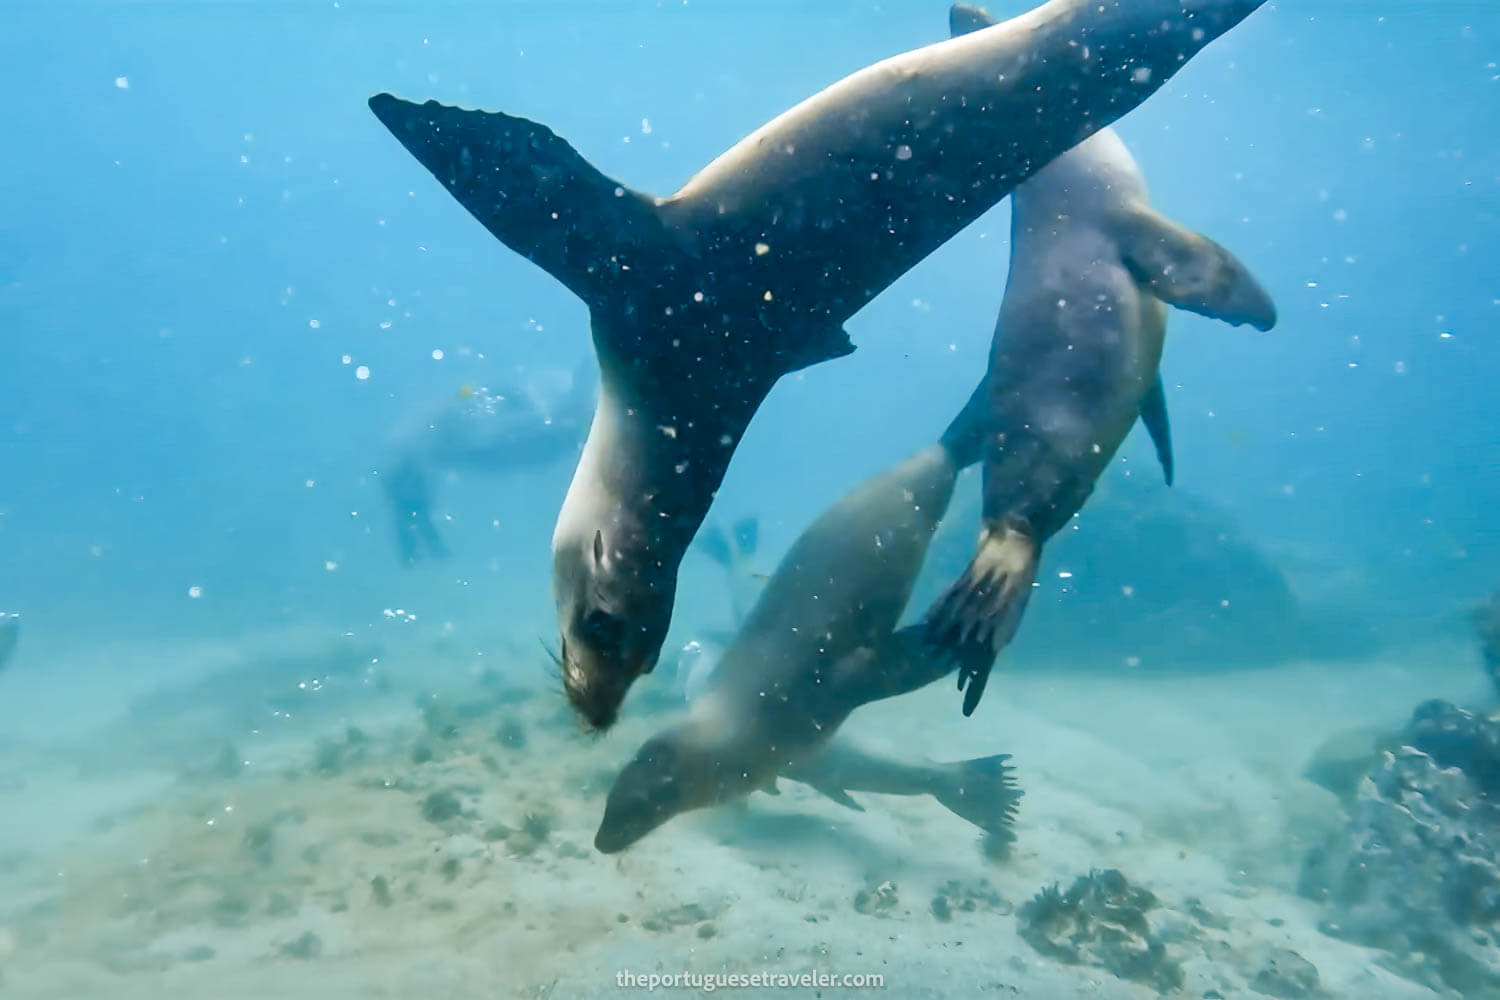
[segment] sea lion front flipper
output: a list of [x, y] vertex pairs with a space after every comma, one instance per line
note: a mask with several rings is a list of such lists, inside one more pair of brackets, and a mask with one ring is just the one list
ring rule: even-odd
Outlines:
[[925, 639], [935, 650], [959, 664], [958, 689], [965, 692], [963, 716], [971, 716], [981, 697], [996, 656], [1015, 635], [1032, 591], [1040, 558], [1040, 545], [1032, 536], [1014, 526], [985, 527], [975, 557], [960, 577], [931, 605], [924, 619]]
[[1137, 207], [1125, 214], [1120, 233], [1122, 256], [1135, 278], [1166, 303], [1176, 307], [1238, 326], [1247, 323], [1261, 331], [1271, 330], [1278, 318], [1273, 300], [1241, 261], [1212, 239], [1179, 226], [1149, 208]]
[[1140, 417], [1152, 440], [1157, 456], [1162, 468], [1166, 485], [1170, 487], [1174, 480], [1174, 465], [1167, 405], [1161, 376], [1159, 372], [1141, 405]]
[[850, 796], [847, 791], [841, 788], [832, 786], [826, 786], [813, 782], [810, 787], [836, 803], [858, 812], [865, 812], [865, 808]]

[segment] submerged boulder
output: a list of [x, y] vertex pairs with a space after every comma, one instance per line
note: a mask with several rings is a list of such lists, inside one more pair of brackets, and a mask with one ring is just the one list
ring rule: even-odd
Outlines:
[[1325, 902], [1330, 910], [1320, 926], [1329, 935], [1390, 952], [1394, 967], [1415, 980], [1472, 995], [1500, 995], [1500, 808], [1493, 795], [1500, 786], [1500, 721], [1439, 700], [1418, 706], [1396, 749], [1383, 751], [1359, 785], [1345, 829], [1304, 858], [1299, 887], [1302, 896]]
[[[1300, 656], [1350, 652], [1360, 640], [1353, 629], [1342, 629], [1325, 618], [1306, 615], [1284, 574], [1239, 528], [1232, 517], [1205, 499], [1134, 476], [1108, 475], [1077, 519], [1046, 544], [1040, 574], [1008, 662], [1013, 667], [1031, 660], [1100, 668], [1259, 664]], [[923, 609], [962, 571], [972, 557], [981, 514], [978, 493], [970, 481], [958, 493], [931, 546], [910, 607]]]

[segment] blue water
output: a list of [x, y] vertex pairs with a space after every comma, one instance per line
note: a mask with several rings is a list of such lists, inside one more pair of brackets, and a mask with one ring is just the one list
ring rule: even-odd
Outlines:
[[[50, 691], [54, 704], [90, 698], [58, 664], [127, 641], [232, 640], [258, 629], [303, 626], [330, 634], [378, 632], [396, 607], [472, 635], [494, 626], [524, 637], [554, 635], [548, 541], [573, 464], [445, 484], [440, 505], [453, 559], [409, 570], [398, 563], [374, 470], [390, 429], [459, 390], [574, 366], [591, 354], [585, 307], [547, 275], [494, 240], [397, 144], [364, 105], [375, 91], [506, 111], [549, 124], [609, 176], [662, 195], [773, 114], [869, 62], [947, 36], [943, 4], [630, 2], [12, 2], [0, 46], [0, 192], [0, 610], [22, 614], [26, 632], [0, 679], [0, 708], [24, 716], [14, 692]], [[1164, 360], [1181, 492], [1219, 510], [1310, 607], [1377, 630], [1376, 648], [1333, 640], [1327, 654], [1357, 672], [1358, 657], [1441, 639], [1469, 643], [1468, 609], [1500, 583], [1497, 323], [1500, 318], [1500, 8], [1484, 2], [1279, 0], [1221, 39], [1118, 125], [1164, 214], [1229, 246], [1275, 295], [1281, 320], [1267, 335], [1174, 311]], [[911, 271], [848, 324], [858, 352], [781, 381], [740, 446], [710, 517], [759, 517], [764, 571], [811, 519], [856, 482], [934, 439], [982, 372], [1004, 283], [1010, 214], [1003, 203]], [[670, 648], [724, 613], [717, 569], [692, 555]], [[1068, 636], [1023, 634], [1022, 661], [1067, 660]], [[1137, 428], [1115, 465], [1155, 475], [1149, 443]], [[544, 661], [534, 647], [503, 669], [534, 677]]]

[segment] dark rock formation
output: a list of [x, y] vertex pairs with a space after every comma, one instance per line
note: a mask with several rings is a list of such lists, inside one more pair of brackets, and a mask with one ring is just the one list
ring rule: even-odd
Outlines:
[[[1370, 641], [1354, 626], [1338, 625], [1327, 614], [1306, 614], [1281, 570], [1243, 533], [1230, 515], [1203, 499], [1140, 476], [1108, 475], [1077, 520], [1047, 543], [1038, 582], [1007, 664], [1022, 667], [1029, 660], [1115, 670], [1126, 664], [1144, 669], [1180, 666], [1259, 665], [1298, 656], [1343, 655], [1367, 651]], [[937, 532], [911, 604], [923, 608], [972, 558], [979, 517], [977, 491], [966, 483]]]
[[1346, 830], [1305, 857], [1298, 890], [1305, 896], [1328, 903], [1331, 911], [1321, 925], [1326, 934], [1391, 952], [1394, 967], [1414, 980], [1455, 990], [1465, 995], [1500, 995], [1500, 808], [1494, 797], [1500, 786], [1500, 721], [1436, 700], [1419, 705], [1396, 750], [1385, 750], [1360, 784]]

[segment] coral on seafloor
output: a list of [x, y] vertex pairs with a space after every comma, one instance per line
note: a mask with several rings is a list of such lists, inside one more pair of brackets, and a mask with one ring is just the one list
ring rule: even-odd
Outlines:
[[1181, 966], [1167, 955], [1163, 942], [1153, 935], [1145, 914], [1158, 904], [1153, 893], [1130, 884], [1120, 872], [1111, 868], [1079, 877], [1065, 893], [1056, 885], [1044, 889], [1017, 911], [1019, 934], [1043, 956], [1069, 964], [1099, 967], [1121, 978], [1143, 982], [1162, 992], [1178, 989], [1184, 984]]
[[1298, 890], [1306, 897], [1326, 902], [1330, 910], [1320, 925], [1326, 934], [1390, 952], [1390, 966], [1411, 979], [1471, 996], [1500, 995], [1500, 807], [1492, 798], [1500, 786], [1500, 721], [1444, 701], [1428, 701], [1417, 708], [1396, 749], [1382, 752], [1360, 783], [1345, 829], [1305, 857]]

